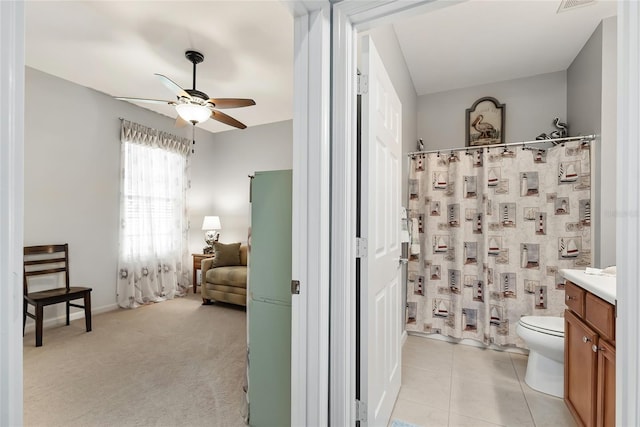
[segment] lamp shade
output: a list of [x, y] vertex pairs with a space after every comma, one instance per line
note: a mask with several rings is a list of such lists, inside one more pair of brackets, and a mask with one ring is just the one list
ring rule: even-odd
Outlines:
[[201, 123], [206, 121], [210, 118], [211, 114], [211, 110], [203, 105], [185, 103], [176, 105], [176, 110], [181, 117], [186, 121], [193, 123]]
[[221, 230], [221, 225], [220, 220], [218, 216], [205, 216], [203, 222], [202, 226], [202, 230]]

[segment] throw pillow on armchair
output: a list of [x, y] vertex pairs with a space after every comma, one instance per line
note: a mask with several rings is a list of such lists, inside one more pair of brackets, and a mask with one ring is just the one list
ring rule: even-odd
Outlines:
[[240, 265], [240, 249], [241, 243], [237, 243], [225, 244], [218, 242], [213, 243], [214, 258], [211, 267], [213, 268], [227, 266], [233, 266]]

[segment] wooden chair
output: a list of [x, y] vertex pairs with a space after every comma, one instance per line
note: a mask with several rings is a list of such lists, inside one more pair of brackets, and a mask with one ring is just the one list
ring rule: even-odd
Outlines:
[[[24, 247], [24, 266], [23, 287], [24, 291], [23, 312], [23, 336], [27, 316], [35, 320], [36, 326], [36, 347], [42, 346], [43, 324], [43, 310], [44, 306], [66, 302], [66, 325], [70, 325], [70, 307], [84, 308], [85, 314], [86, 332], [92, 331], [91, 320], [91, 288], [85, 287], [70, 287], [69, 278], [68, 243], [60, 245], [47, 245]], [[55, 288], [50, 288], [29, 293], [28, 277], [45, 275], [59, 276], [60, 272], [64, 275], [65, 287], [59, 287], [59, 277], [53, 277]], [[84, 305], [75, 304], [70, 301], [84, 298]], [[28, 313], [28, 304], [34, 305], [35, 314]]]

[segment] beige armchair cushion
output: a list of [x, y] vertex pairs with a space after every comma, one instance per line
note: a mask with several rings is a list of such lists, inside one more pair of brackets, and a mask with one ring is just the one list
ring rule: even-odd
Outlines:
[[247, 284], [247, 270], [246, 266], [226, 266], [224, 267], [219, 267], [206, 271], [206, 282], [209, 283], [218, 285], [231, 286], [246, 288]]

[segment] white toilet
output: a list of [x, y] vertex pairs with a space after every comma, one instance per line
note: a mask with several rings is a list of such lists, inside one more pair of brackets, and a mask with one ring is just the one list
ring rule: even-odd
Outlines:
[[519, 321], [516, 332], [525, 342], [530, 350], [526, 372], [525, 381], [530, 387], [538, 391], [562, 398], [564, 394], [564, 318], [547, 316], [524, 316]]

